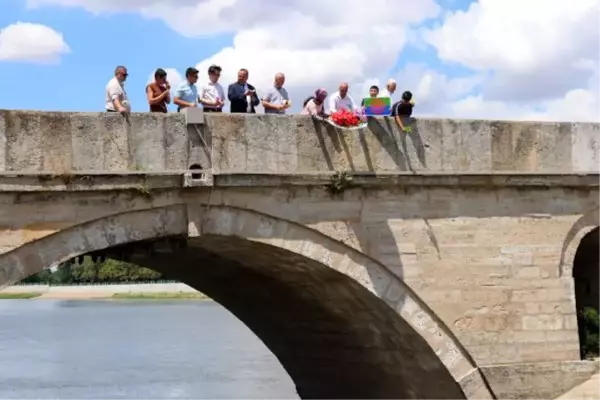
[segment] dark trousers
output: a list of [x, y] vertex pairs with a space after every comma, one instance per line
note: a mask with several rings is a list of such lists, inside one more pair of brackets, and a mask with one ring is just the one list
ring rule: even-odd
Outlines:
[[[222, 112], [222, 110], [221, 109], [209, 108], [204, 108], [203, 111], [206, 112]], [[181, 112], [182, 108], [178, 107], [177, 110], [177, 112]]]

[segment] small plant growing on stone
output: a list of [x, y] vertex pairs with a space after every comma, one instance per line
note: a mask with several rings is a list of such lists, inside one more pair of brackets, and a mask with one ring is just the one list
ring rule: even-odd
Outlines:
[[595, 309], [590, 307], [586, 307], [578, 311], [579, 336], [581, 349], [581, 358], [594, 358], [599, 356], [600, 350], [600, 339], [599, 335], [600, 325], [600, 319], [598, 311]]
[[326, 191], [332, 195], [337, 195], [343, 193], [344, 191], [352, 186], [352, 178], [347, 172], [343, 171], [344, 172], [337, 172], [331, 177], [330, 182], [325, 188]]
[[69, 173], [63, 173], [59, 175], [59, 177], [63, 182], [66, 186], [70, 184], [73, 180], [73, 174]]
[[143, 197], [148, 199], [152, 199], [153, 196], [151, 192], [149, 187], [145, 184], [140, 184], [135, 190]]
[[78, 179], [79, 181], [86, 182], [91, 184], [92, 180], [93, 182], [93, 177], [90, 175], [81, 175], [83, 176], [79, 176]]
[[54, 174], [47, 177], [40, 177], [40, 181], [47, 181], [56, 179], [60, 179], [64, 184], [66, 186], [68, 186], [73, 180], [73, 174], [68, 172], [64, 172], [59, 174]]

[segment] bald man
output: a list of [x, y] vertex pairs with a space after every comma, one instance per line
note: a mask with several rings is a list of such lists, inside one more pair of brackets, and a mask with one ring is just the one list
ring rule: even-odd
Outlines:
[[289, 96], [286, 90], [283, 86], [285, 82], [285, 75], [282, 73], [277, 73], [274, 78], [274, 85], [266, 94], [262, 99], [262, 104], [266, 114], [285, 114], [287, 109], [289, 108], [291, 104], [289, 100]]
[[352, 111], [356, 111], [357, 109], [356, 104], [352, 98], [348, 93], [349, 88], [348, 83], [344, 82], [339, 85], [339, 90], [330, 97], [329, 102], [329, 108], [328, 110], [330, 114], [340, 110], [345, 109]]
[[395, 92], [397, 87], [397, 82], [393, 79], [388, 80], [388, 81], [386, 85], [386, 89], [382, 92], [381, 97], [389, 97], [392, 105], [394, 102], [393, 96]]

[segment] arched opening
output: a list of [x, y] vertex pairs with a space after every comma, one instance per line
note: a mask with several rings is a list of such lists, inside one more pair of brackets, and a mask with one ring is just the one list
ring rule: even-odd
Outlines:
[[578, 247], [575, 253], [573, 264], [573, 275], [575, 290], [575, 296], [580, 344], [581, 358], [598, 357], [599, 353], [598, 330], [598, 317], [600, 297], [599, 289], [600, 269], [600, 245], [599, 226], [590, 231], [582, 238]]
[[254, 212], [226, 207], [187, 206], [182, 205], [116, 215], [62, 231], [30, 243], [0, 256], [0, 284], [12, 283], [52, 265], [85, 254], [94, 253], [117, 258], [127, 253], [129, 261], [155, 270], [198, 289], [220, 303], [254, 332], [277, 358], [295, 383], [299, 397], [306, 398], [493, 398], [479, 371], [452, 335], [402, 282], [373, 260], [335, 241], [305, 227]]

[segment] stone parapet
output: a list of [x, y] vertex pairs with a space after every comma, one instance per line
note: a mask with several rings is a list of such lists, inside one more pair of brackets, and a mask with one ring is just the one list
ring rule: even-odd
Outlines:
[[411, 134], [399, 133], [391, 118], [370, 118], [367, 129], [360, 131], [343, 131], [305, 116], [222, 114], [203, 115], [204, 124], [187, 124], [183, 114], [134, 113], [127, 117], [112, 113], [71, 113], [0, 110], [0, 171], [49, 172], [93, 171], [159, 171], [186, 170], [192, 167], [211, 168], [214, 174], [238, 172], [291, 174], [338, 170], [366, 172], [421, 172], [426, 171], [487, 173], [492, 171], [537, 172], [598, 172], [600, 125], [596, 123], [485, 121], [474, 120], [419, 119], [414, 122]]

